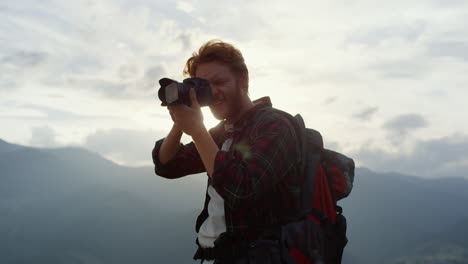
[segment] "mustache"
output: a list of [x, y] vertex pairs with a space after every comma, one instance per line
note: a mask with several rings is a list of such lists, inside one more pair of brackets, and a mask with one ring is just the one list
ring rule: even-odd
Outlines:
[[225, 97], [224, 99], [224, 96], [213, 96], [212, 101], [212, 103], [216, 103], [222, 101], [224, 101]]

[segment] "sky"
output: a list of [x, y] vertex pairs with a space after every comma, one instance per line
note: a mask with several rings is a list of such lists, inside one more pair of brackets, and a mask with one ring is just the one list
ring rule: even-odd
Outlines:
[[[358, 166], [381, 172], [392, 171], [429, 178], [456, 176], [468, 177], [468, 110], [465, 104], [468, 92], [468, 0], [433, 0], [393, 1], [361, 0], [279, 1], [235, 0], [231, 1], [107, 0], [100, 1], [2, 0], [0, 4], [0, 138], [8, 142], [39, 147], [79, 146], [92, 150], [120, 164], [130, 166], [150, 165], [153, 143], [167, 134], [172, 124], [167, 111], [157, 98], [158, 80], [164, 76], [182, 81], [185, 62], [202, 44], [211, 39], [220, 39], [234, 44], [244, 55], [250, 74], [249, 92], [252, 99], [270, 95], [273, 106], [293, 114], [300, 113], [308, 126], [322, 132], [326, 147], [343, 153], [353, 158]], [[205, 123], [209, 128], [217, 123], [207, 108], [203, 109]]]

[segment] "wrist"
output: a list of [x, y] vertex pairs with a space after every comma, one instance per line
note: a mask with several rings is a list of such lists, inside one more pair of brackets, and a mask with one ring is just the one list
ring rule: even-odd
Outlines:
[[201, 127], [193, 132], [191, 136], [194, 142], [195, 140], [195, 142], [199, 141], [207, 135], [209, 135], [209, 133], [203, 124]]
[[173, 125], [171, 129], [170, 134], [171, 134], [177, 137], [181, 137], [183, 133], [183, 131], [178, 127], [174, 124]]

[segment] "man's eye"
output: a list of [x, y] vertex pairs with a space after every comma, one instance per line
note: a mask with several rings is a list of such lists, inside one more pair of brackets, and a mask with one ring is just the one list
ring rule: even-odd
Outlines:
[[214, 85], [221, 85], [227, 82], [224, 80], [216, 80], [211, 83]]

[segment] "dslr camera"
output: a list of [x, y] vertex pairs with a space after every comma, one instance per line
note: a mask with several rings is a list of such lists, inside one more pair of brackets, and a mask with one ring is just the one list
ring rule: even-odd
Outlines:
[[210, 105], [213, 99], [212, 92], [210, 85], [208, 80], [195, 77], [190, 78], [184, 79], [182, 83], [176, 81], [168, 78], [163, 78], [159, 80], [160, 88], [158, 92], [158, 96], [161, 101], [161, 106], [166, 106], [180, 104], [184, 104], [191, 107], [191, 101], [189, 92], [190, 88], [194, 88], [200, 106], [206, 106]]

